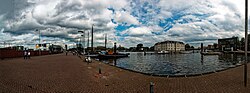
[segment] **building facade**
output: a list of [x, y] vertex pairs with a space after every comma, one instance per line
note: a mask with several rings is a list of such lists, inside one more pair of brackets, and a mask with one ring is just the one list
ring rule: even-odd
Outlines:
[[168, 51], [173, 52], [184, 51], [185, 49], [185, 44], [183, 42], [175, 41], [165, 41], [163, 42], [159, 42], [154, 45], [154, 50], [158, 52], [161, 51]]
[[234, 37], [230, 38], [218, 39], [219, 50], [222, 51], [236, 51], [238, 47], [238, 43], [239, 43], [238, 37]]

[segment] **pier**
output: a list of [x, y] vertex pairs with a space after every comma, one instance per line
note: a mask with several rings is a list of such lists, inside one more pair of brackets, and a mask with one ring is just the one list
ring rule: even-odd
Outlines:
[[[89, 93], [119, 93], [123, 92], [132, 93], [149, 93], [153, 87], [154, 93], [196, 93], [210, 93], [212, 92], [219, 93], [223, 92], [228, 93], [246, 93], [250, 91], [250, 87], [245, 87], [243, 81], [243, 66], [241, 66], [227, 70], [210, 74], [192, 77], [161, 77], [151, 76], [133, 72], [108, 65], [98, 61], [93, 60], [92, 63], [88, 63], [81, 59], [84, 57], [79, 57], [70, 53], [68, 55], [62, 54], [51, 55], [31, 57], [31, 59], [25, 60], [23, 58], [19, 58], [0, 60], [0, 92], [5, 93], [11, 93], [15, 92], [22, 93], [58, 92]], [[248, 68], [248, 75], [250, 71]], [[98, 72], [101, 70], [101, 73]], [[250, 81], [250, 78], [247, 80]], [[247, 84], [250, 85], [250, 82]]]

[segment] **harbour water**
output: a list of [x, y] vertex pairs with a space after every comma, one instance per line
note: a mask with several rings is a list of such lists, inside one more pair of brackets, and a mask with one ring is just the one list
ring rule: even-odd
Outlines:
[[229, 68], [230, 68], [241, 65], [244, 61], [244, 55], [231, 54], [215, 55], [201, 55], [200, 53], [182, 54], [165, 54], [161, 55], [157, 54], [148, 54], [144, 55], [144, 53], [138, 52], [131, 52], [129, 57], [125, 58], [116, 59], [102, 60], [101, 61], [111, 65], [117, 66], [118, 67], [127, 69], [143, 73], [155, 75], [170, 75], [174, 76], [183, 75], [193, 75], [212, 72], [217, 71], [223, 70]]

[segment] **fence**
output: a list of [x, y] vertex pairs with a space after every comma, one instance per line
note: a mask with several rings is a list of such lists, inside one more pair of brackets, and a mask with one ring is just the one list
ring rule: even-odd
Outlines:
[[[0, 50], [0, 59], [8, 58], [12, 58], [23, 57], [24, 55], [24, 51], [19, 51], [11, 49], [3, 49], [5, 50]], [[32, 57], [33, 56], [39, 56], [39, 51], [30, 51]], [[49, 55], [50, 54], [49, 51], [41, 51], [41, 55]]]

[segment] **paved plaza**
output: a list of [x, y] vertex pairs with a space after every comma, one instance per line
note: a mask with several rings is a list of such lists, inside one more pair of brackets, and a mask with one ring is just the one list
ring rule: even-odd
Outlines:
[[[32, 58], [28, 60], [24, 60], [23, 58], [19, 58], [0, 60], [0, 93], [42, 93], [52, 92], [63, 93], [149, 93], [150, 89], [150, 82], [154, 82], [154, 92], [157, 93], [249, 93], [250, 89], [250, 75], [248, 75], [248, 83], [248, 87], [244, 87], [243, 80], [243, 66], [241, 66], [224, 71], [200, 76], [190, 77], [170, 77], [172, 78], [162, 77], [150, 76], [125, 70], [119, 68], [95, 61], [89, 64], [85, 62], [77, 56], [71, 54], [67, 56], [64, 54], [58, 54], [56, 55], [52, 55], [32, 57]], [[248, 74], [250, 73], [250, 66], [248, 63]], [[102, 74], [99, 74], [99, 68], [101, 68]]]

